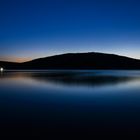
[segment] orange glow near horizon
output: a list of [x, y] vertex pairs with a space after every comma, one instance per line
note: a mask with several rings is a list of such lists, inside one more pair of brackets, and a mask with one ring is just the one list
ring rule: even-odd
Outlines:
[[19, 57], [6, 57], [4, 58], [0, 58], [0, 61], [5, 61], [12, 62], [16, 62], [20, 63], [32, 60], [34, 58], [28, 58], [30, 57], [25, 58]]

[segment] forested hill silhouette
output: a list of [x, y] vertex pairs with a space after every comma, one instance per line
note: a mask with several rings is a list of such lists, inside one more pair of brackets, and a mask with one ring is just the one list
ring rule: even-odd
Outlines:
[[89, 53], [72, 53], [57, 55], [44, 58], [41, 58], [26, 62], [22, 63], [16, 63], [4, 62], [0, 62], [0, 67], [4, 67], [6, 69], [140, 69], [140, 60], [135, 59], [117, 55], [111, 54], [99, 53], [91, 52]]

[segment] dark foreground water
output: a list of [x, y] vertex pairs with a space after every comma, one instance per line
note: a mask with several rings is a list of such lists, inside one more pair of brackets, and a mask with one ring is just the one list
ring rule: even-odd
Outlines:
[[94, 135], [106, 135], [133, 134], [131, 135], [139, 134], [140, 130], [140, 71], [80, 71], [20, 71], [16, 72], [12, 71], [0, 73], [0, 129], [1, 127], [0, 135], [4, 134], [9, 135], [42, 135], [67, 133], [71, 134], [75, 133], [80, 134], [86, 133]]

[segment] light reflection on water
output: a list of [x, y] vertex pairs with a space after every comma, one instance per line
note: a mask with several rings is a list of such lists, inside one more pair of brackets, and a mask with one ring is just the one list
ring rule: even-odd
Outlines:
[[123, 84], [136, 81], [139, 82], [140, 78], [140, 72], [138, 71], [22, 71], [19, 71], [15, 72], [8, 72], [2, 73], [0, 78], [3, 79], [10, 80], [19, 81], [17, 82], [21, 81], [28, 84], [28, 82], [30, 82], [34, 85], [37, 81], [39, 85], [39, 82], [50, 84], [53, 84], [55, 89], [56, 84], [57, 85], [68, 86], [78, 86], [87, 87], [85, 86], [92, 87], [105, 86], [112, 85]]
[[136, 133], [140, 128], [140, 71], [79, 71], [78, 70], [74, 71], [9, 71], [1, 73], [0, 78], [0, 112], [1, 110], [0, 121], [1, 127], [5, 126], [10, 127], [13, 125], [17, 128], [22, 126], [27, 127], [32, 129], [35, 127], [36, 130], [44, 129], [48, 131], [69, 131], [73, 130], [90, 131], [98, 131], [102, 132], [111, 131], [121, 131], [125, 130], [131, 132], [132, 132], [132, 128]]

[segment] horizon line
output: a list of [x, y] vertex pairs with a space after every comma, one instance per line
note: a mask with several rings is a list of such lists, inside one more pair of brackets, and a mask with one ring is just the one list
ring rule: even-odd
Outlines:
[[140, 59], [132, 57], [131, 57], [124, 55], [112, 53], [100, 52], [93, 51], [89, 52], [72, 52], [64, 53], [60, 53], [52, 55], [44, 56], [31, 59], [30, 59], [26, 61], [12, 61], [4, 60], [0, 60], [1, 62], [5, 62], [18, 63], [23, 63], [28, 62], [39, 59], [50, 57], [62, 55], [71, 54], [77, 54], [90, 53], [99, 53], [103, 54], [114, 55], [124, 57], [133, 59], [138, 60], [140, 60]]

